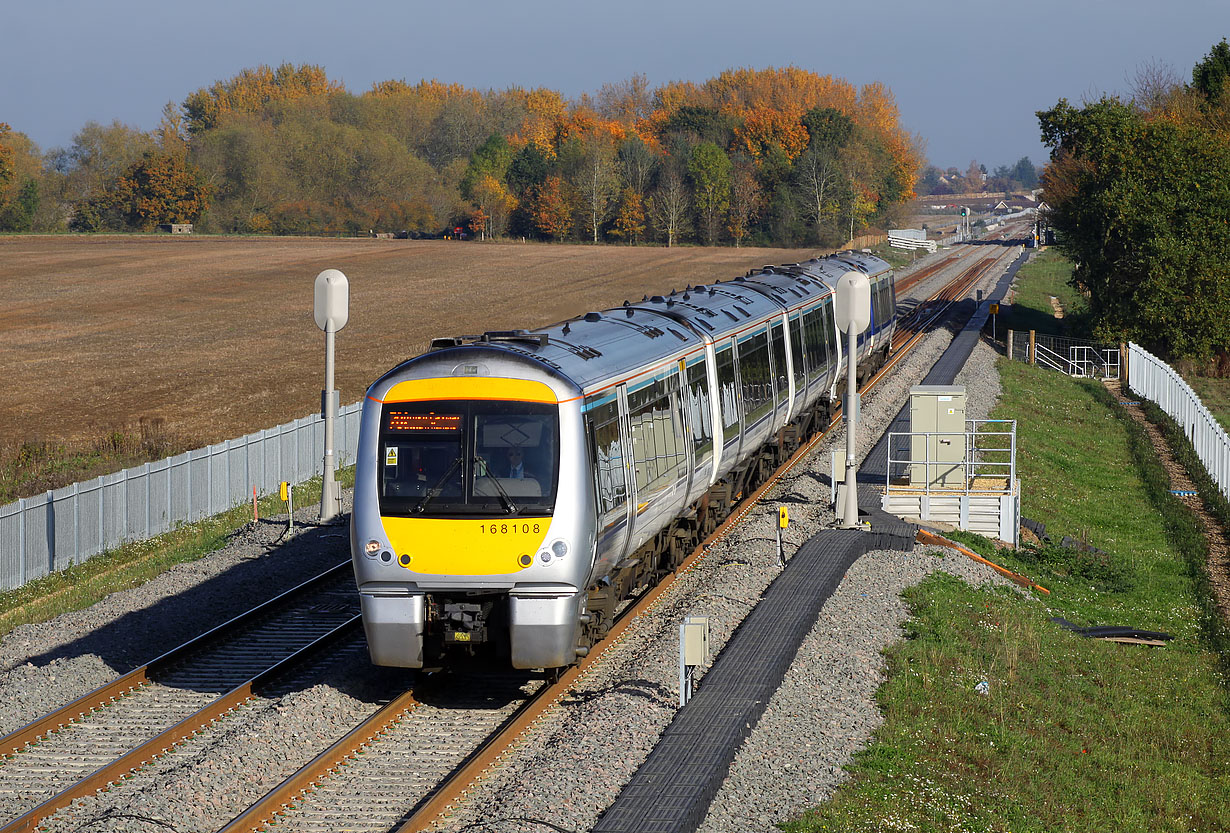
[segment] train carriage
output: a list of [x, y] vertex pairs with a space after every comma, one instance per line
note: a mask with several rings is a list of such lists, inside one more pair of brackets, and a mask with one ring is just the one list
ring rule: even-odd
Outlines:
[[885, 262], [866, 254], [847, 253], [800, 264], [754, 270], [745, 277], [631, 302], [534, 331], [496, 332], [434, 341], [430, 352], [397, 366], [369, 388], [362, 417], [352, 522], [352, 551], [371, 657], [376, 664], [415, 667], [439, 665], [449, 650], [489, 648], [518, 668], [560, 668], [571, 664], [607, 629], [621, 599], [665, 569], [671, 569], [765, 469], [832, 416], [834, 394], [848, 364], [834, 324], [833, 293], [838, 279], [853, 268], [867, 273], [873, 286], [873, 324], [860, 340], [857, 368], [881, 363], [894, 325], [893, 277]]

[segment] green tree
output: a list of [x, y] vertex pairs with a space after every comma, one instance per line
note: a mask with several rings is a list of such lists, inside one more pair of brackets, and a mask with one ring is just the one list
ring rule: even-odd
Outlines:
[[1088, 293], [1095, 332], [1102, 338], [1115, 341], [1130, 339], [1166, 356], [1202, 360], [1230, 344], [1230, 228], [1224, 220], [1230, 213], [1230, 140], [1198, 125], [1149, 119], [1136, 108], [1116, 98], [1103, 98], [1078, 110], [1062, 99], [1053, 109], [1038, 113], [1044, 141], [1052, 148], [1052, 160], [1043, 177], [1046, 200], [1051, 207], [1050, 222], [1060, 234], [1060, 248], [1075, 262], [1074, 286]]
[[488, 176], [501, 183], [504, 182], [514, 155], [503, 135], [493, 134], [471, 154], [469, 165], [461, 181], [460, 186], [462, 195], [468, 199], [473, 199], [472, 190]]
[[1194, 66], [1192, 87], [1209, 101], [1215, 102], [1221, 99], [1227, 76], [1230, 76], [1230, 43], [1224, 38], [1213, 47], [1208, 55]]
[[805, 113], [801, 121], [808, 130], [810, 141], [809, 147], [820, 149], [827, 149], [834, 152], [845, 146], [852, 137], [855, 126], [853, 120], [835, 108], [815, 108]]
[[0, 208], [0, 230], [19, 232], [28, 232], [32, 230], [35, 217], [40, 205], [40, 193], [38, 181], [32, 179], [26, 179], [19, 188], [15, 198]]
[[707, 245], [714, 245], [717, 240], [722, 218], [730, 207], [731, 175], [733, 166], [726, 152], [712, 142], [701, 142], [692, 151], [687, 164], [688, 175], [692, 185], [695, 205], [701, 227], [704, 231]]

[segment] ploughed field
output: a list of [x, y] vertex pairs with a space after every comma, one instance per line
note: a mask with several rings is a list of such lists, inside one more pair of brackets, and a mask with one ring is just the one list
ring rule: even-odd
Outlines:
[[324, 372], [324, 337], [313, 321], [313, 282], [326, 267], [343, 270], [350, 282], [350, 321], [336, 338], [336, 382], [343, 403], [357, 401], [375, 378], [400, 361], [423, 352], [433, 337], [542, 326], [589, 311], [695, 284], [732, 278], [760, 265], [795, 262], [818, 254], [815, 250], [635, 247], [411, 240], [88, 236], [20, 236], [0, 238], [0, 334], [0, 373], [6, 388], [0, 400], [0, 444], [91, 440], [113, 430], [132, 431], [144, 422], [200, 446], [318, 412]]

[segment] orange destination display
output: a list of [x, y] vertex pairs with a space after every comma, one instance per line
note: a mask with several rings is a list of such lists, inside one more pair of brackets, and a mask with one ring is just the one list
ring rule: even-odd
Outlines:
[[455, 432], [460, 430], [463, 417], [459, 414], [413, 413], [404, 411], [390, 410], [387, 414], [386, 430], [393, 432], [413, 433], [424, 432]]

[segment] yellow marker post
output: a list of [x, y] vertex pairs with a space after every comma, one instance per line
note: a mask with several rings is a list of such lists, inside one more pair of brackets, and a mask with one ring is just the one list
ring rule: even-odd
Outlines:
[[784, 548], [782, 531], [788, 527], [789, 522], [787, 508], [780, 505], [777, 530], [777, 543], [779, 567], [784, 569], [785, 565]]
[[289, 522], [288, 531], [293, 532], [293, 509], [292, 488], [288, 481], [284, 481], [280, 483], [280, 499], [287, 504], [288, 510], [288, 516]]

